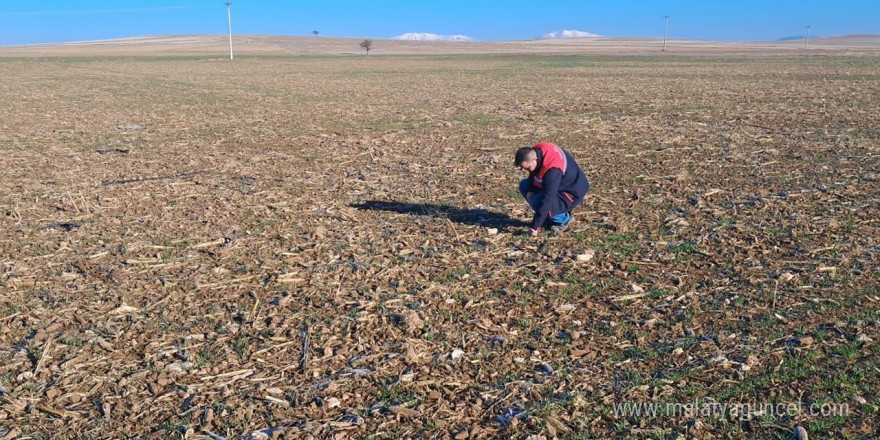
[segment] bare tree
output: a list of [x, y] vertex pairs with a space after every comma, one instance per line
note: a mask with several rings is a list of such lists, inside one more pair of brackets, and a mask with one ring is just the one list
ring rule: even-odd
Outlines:
[[317, 30], [313, 30], [312, 32], [315, 36], [317, 39], [319, 32], [318, 30]]
[[360, 44], [360, 47], [364, 48], [366, 51], [367, 56], [372, 48], [372, 44], [373, 44], [372, 40], [368, 39], [364, 39]]

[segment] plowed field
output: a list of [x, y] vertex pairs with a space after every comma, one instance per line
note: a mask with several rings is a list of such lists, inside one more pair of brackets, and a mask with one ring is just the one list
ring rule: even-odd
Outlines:
[[[812, 438], [872, 438], [878, 435], [880, 339], [880, 59], [874, 57], [498, 55], [327, 56], [244, 56], [232, 62], [198, 57], [72, 57], [0, 59], [0, 378], [0, 438], [790, 438], [807, 431]], [[514, 149], [541, 141], [554, 142], [574, 153], [593, 186], [570, 232], [533, 239], [524, 233], [531, 213], [515, 188], [523, 176], [512, 164]]]

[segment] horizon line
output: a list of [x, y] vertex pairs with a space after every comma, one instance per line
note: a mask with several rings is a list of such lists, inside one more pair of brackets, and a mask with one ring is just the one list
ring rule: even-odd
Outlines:
[[[434, 39], [415, 39], [409, 40], [392, 37], [337, 36], [333, 35], [320, 37], [301, 34], [257, 34], [244, 33], [232, 35], [242, 37], [282, 37], [315, 39], [316, 38], [363, 39], [361, 38], [393, 41], [410, 42], [448, 43], [457, 44], [492, 43], [563, 40], [634, 39], [663, 39], [663, 36], [617, 36], [599, 35], [555, 38], [542, 38], [538, 37], [523, 39], [499, 40], [481, 40], [473, 39], [469, 41], [461, 41]], [[0, 44], [0, 47], [15, 47], [38, 46], [73, 44], [103, 43], [136, 39], [191, 36], [214, 36], [228, 38], [228, 33], [199, 33], [197, 34], [153, 34], [89, 40], [62, 41], [39, 43], [26, 43], [6, 45]], [[767, 42], [784, 42], [806, 38], [806, 35], [784, 37], [773, 40], [740, 40], [718, 39], [674, 38], [666, 38], [671, 41], [724, 42], [750, 42], [754, 43]], [[834, 35], [811, 35], [809, 39], [819, 39], [853, 37], [876, 37], [880, 38], [880, 34], [838, 34]]]

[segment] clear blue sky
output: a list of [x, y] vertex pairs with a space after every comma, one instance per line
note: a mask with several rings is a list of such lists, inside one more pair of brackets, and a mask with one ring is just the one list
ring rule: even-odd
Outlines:
[[[880, 0], [524, 0], [489, 1], [484, 0], [234, 0], [231, 8], [233, 33], [311, 36], [314, 29], [323, 36], [387, 39], [405, 33], [460, 34], [481, 41], [533, 39], [547, 33], [564, 30], [575, 30], [613, 37], [663, 37], [664, 16], [669, 15], [669, 38], [716, 40], [771, 40], [804, 35], [806, 25], [811, 25], [811, 37], [856, 34], [880, 34]], [[225, 34], [227, 30], [226, 7], [223, 0], [17, 0], [0, 0], [0, 45], [64, 42], [166, 34]]]

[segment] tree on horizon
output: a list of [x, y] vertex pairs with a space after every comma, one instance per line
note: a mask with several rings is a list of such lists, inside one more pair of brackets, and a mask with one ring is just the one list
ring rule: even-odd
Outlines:
[[364, 48], [366, 50], [366, 54], [369, 55], [369, 51], [371, 50], [373, 41], [369, 39], [365, 39], [360, 43], [360, 47]]
[[319, 32], [318, 30], [317, 30], [313, 30], [312, 32], [315, 36], [317, 39]]

